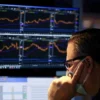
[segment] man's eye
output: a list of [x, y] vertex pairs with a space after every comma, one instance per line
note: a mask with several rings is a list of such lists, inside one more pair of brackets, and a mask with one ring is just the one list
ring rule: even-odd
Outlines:
[[71, 64], [66, 65], [69, 67], [67, 68], [69, 68], [73, 65]]

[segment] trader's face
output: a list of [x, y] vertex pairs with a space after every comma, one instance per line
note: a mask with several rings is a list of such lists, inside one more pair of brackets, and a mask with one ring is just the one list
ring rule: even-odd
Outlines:
[[[85, 59], [83, 63], [84, 63], [84, 67], [82, 72], [80, 76], [80, 78], [78, 82], [79, 84], [83, 84], [84, 87], [86, 91], [89, 95], [94, 96], [98, 91], [100, 87], [100, 64], [98, 68], [98, 65], [96, 63], [95, 64], [93, 60], [90, 56], [85, 58], [83, 59]], [[77, 57], [80, 56], [82, 55], [77, 54], [79, 53], [75, 51], [75, 44], [73, 42], [69, 42], [67, 48], [66, 53], [67, 51], [66, 61]], [[71, 63], [71, 67], [69, 69], [70, 71], [75, 72], [75, 70], [78, 68], [76, 68], [78, 64], [78, 63], [82, 60], [78, 59], [72, 62]], [[84, 84], [83, 83], [86, 77], [89, 72], [89, 70], [92, 68], [91, 72], [89, 76]]]

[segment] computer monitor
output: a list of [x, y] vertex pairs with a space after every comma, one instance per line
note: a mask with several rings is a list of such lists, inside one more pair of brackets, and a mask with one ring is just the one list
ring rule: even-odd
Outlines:
[[68, 8], [39, 6], [18, 5], [8, 4], [0, 4], [0, 69], [26, 69], [38, 69], [36, 68], [49, 69], [53, 68], [56, 69], [65, 69], [64, 64], [64, 63], [66, 59], [66, 49], [68, 40], [71, 35], [75, 32], [79, 30], [80, 15], [80, 11], [79, 8]]
[[[26, 76], [23, 75], [21, 71], [21, 74], [17, 73], [17, 74], [15, 77], [14, 74], [10, 76], [10, 75], [8, 72], [9, 76], [6, 76], [7, 74], [3, 76], [0, 76], [0, 100], [48, 100], [48, 89], [52, 81], [57, 78], [63, 75], [65, 75], [66, 72], [64, 71], [54, 71], [57, 73], [53, 74], [51, 70], [51, 76], [49, 72], [48, 76], [46, 73], [45, 75], [45, 71], [44, 71], [44, 75], [42, 74], [37, 73], [36, 75], [32, 74], [32, 76], [29, 76], [27, 72]], [[32, 72], [31, 70], [30, 73]], [[34, 74], [34, 71], [33, 72]]]
[[55, 77], [48, 77], [50, 78], [42, 77], [43, 78], [39, 77], [38, 78], [36, 77], [19, 77], [21, 78], [15, 77], [7, 77], [3, 76], [1, 77], [0, 78], [0, 100], [48, 100], [48, 88], [50, 84], [54, 78]]
[[35, 6], [19, 5], [1, 4], [0, 5], [0, 32], [21, 33], [28, 33], [37, 34], [35, 33], [42, 34], [71, 34], [79, 30], [80, 12], [79, 8], [65, 8], [57, 7], [39, 6]]
[[2, 71], [2, 75], [6, 72], [6, 68], [7, 70], [9, 69], [12, 74], [16, 73], [18, 73], [12, 70], [19, 70], [23, 69], [27, 70], [30, 69], [32, 70], [37, 69], [41, 70], [48, 69], [61, 69], [65, 70], [64, 61], [65, 63], [66, 57], [66, 49], [68, 40], [71, 35], [75, 32], [79, 30], [80, 15], [80, 11], [79, 8], [68, 8], [39, 6], [18, 5], [9, 4], [0, 4], [0, 68]]

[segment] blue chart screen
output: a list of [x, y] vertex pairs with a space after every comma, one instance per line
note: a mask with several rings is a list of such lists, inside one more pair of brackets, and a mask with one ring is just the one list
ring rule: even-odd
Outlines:
[[0, 64], [18, 64], [19, 60], [19, 42], [16, 40], [17, 41], [13, 40], [15, 41], [11, 40], [0, 40]]
[[23, 32], [30, 32], [43, 33], [41, 32], [46, 33], [57, 34], [61, 33], [65, 34], [67, 33], [71, 33], [75, 32], [79, 30], [79, 9], [75, 8], [77, 9], [73, 8], [62, 8], [64, 9], [58, 8], [47, 7], [41, 8], [37, 8], [33, 7], [35, 8], [31, 8], [25, 11], [24, 16], [24, 28]]
[[36, 39], [24, 40], [22, 43], [21, 40], [12, 40], [8, 39], [0, 40], [0, 64], [20, 64], [18, 63], [23, 64], [50, 64], [55, 63], [53, 64], [58, 63], [64, 63], [66, 56], [66, 52], [67, 40], [62, 39], [58, 40], [60, 39], [53, 41], [55, 40], [47, 40], [43, 38], [44, 39], [38, 39], [40, 40]]
[[80, 9], [78, 8], [64, 8], [36, 6], [15, 5], [6, 5], [0, 4], [0, 68], [4, 68], [1, 66], [5, 65], [3, 66], [5, 67], [6, 64], [9, 68], [14, 66], [12, 65], [14, 65], [18, 68], [22, 67], [25, 68], [29, 68], [45, 66], [47, 69], [47, 65], [50, 69], [50, 66], [55, 67], [64, 67], [64, 62], [66, 59], [66, 50], [68, 38], [75, 32], [79, 30], [80, 12], [79, 14]]
[[63, 63], [65, 61], [66, 57], [66, 50], [67, 44], [67, 40], [58, 40], [53, 43], [54, 44], [54, 48], [52, 60], [53, 63], [61, 63], [59, 62]]
[[24, 32], [40, 32], [38, 33], [43, 32], [50, 32], [50, 14], [48, 13], [34, 12], [26, 12], [25, 21]]
[[53, 34], [71, 34], [79, 30], [79, 23], [80, 19], [79, 8], [63, 8], [51, 7], [33, 6], [28, 6], [6, 5], [2, 5], [1, 3], [0, 8], [0, 28], [1, 32], [11, 32], [28, 33], [40, 33], [44, 34], [48, 33]]
[[48, 61], [48, 44], [49, 42], [48, 41], [36, 40], [30, 40], [28, 41], [24, 41], [24, 54], [23, 63], [26, 64], [30, 64], [33, 63], [31, 64], [38, 63], [47, 63]]
[[42, 63], [46, 64], [51, 63], [63, 63], [65, 61], [66, 53], [67, 40], [60, 40], [52, 41], [36, 40], [36, 41], [34, 40], [32, 41], [25, 41], [24, 44], [24, 54], [23, 63], [26, 64]]
[[54, 33], [57, 32], [59, 33], [60, 32], [64, 33], [67, 32], [65, 33], [70, 32], [74, 32], [75, 30], [74, 31], [75, 23], [75, 15], [73, 14], [56, 14], [54, 22], [55, 24], [53, 33], [54, 31]]
[[18, 11], [11, 10], [5, 9], [1, 9], [0, 7], [0, 32], [20, 32], [20, 12]]

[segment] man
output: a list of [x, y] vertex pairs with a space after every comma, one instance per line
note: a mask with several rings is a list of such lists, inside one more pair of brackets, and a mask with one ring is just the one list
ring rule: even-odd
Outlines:
[[71, 100], [73, 97], [82, 95], [83, 96], [87, 96], [87, 95], [91, 96], [91, 97], [96, 95], [100, 88], [100, 29], [92, 28], [91, 29], [87, 29], [74, 33], [73, 34], [70, 38], [68, 42], [67, 48], [66, 51], [66, 62], [65, 64], [67, 69], [67, 73], [66, 76], [63, 76], [54, 80], [53, 81], [50, 85], [49, 89], [48, 90], [48, 100]]

